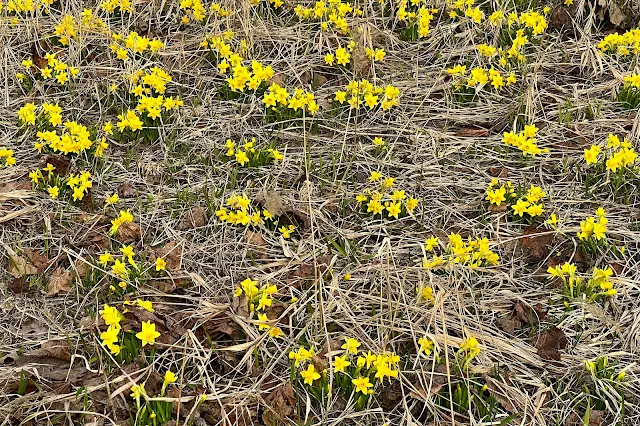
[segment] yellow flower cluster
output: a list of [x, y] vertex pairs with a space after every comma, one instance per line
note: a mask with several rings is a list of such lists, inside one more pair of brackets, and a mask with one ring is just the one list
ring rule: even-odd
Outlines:
[[[339, 390], [349, 390], [366, 395], [372, 394], [374, 385], [369, 378], [373, 377], [382, 383], [386, 377], [397, 379], [399, 375], [398, 366], [401, 357], [392, 352], [385, 352], [378, 354], [367, 351], [357, 352], [362, 343], [353, 338], [345, 337], [345, 342], [341, 347], [345, 352], [341, 355], [335, 355], [332, 363], [334, 378]], [[318, 386], [323, 387], [327, 385], [326, 371], [319, 386], [313, 383], [322, 378], [312, 362], [299, 373], [304, 383], [310, 386]], [[308, 349], [301, 347], [296, 351], [290, 351], [289, 358], [294, 362], [294, 367], [298, 368], [305, 363], [312, 360], [315, 355], [313, 348]]]
[[110, 235], [116, 235], [120, 226], [126, 223], [132, 223], [134, 219], [133, 215], [128, 211], [123, 211], [121, 210], [117, 218], [113, 219], [111, 222], [112, 225], [109, 232]]
[[601, 207], [596, 210], [596, 216], [591, 216], [580, 223], [580, 232], [576, 233], [579, 239], [585, 241], [593, 240], [600, 241], [606, 239], [607, 226], [608, 220], [605, 216], [606, 212]]
[[141, 95], [138, 100], [138, 104], [135, 109], [139, 113], [145, 113], [150, 119], [155, 120], [161, 115], [162, 111], [168, 112], [184, 105], [183, 101], [179, 99], [175, 99], [172, 97], [165, 97], [161, 95], [153, 97]]
[[382, 217], [386, 216], [389, 220], [390, 218], [399, 219], [400, 215], [411, 214], [415, 209], [419, 203], [418, 199], [406, 195], [404, 190], [397, 190], [390, 192], [395, 183], [395, 178], [389, 177], [385, 177], [379, 172], [373, 171], [368, 180], [373, 183], [379, 183], [379, 188], [375, 189], [366, 188], [364, 192], [357, 195], [356, 200], [359, 206], [368, 213], [370, 213], [374, 216], [379, 215]]
[[[239, 63], [233, 66], [232, 71], [232, 76], [227, 78], [226, 81], [231, 89], [235, 91], [244, 91], [245, 89], [254, 90], [254, 91], [258, 89], [262, 83], [266, 83], [274, 76], [274, 71], [271, 66], [265, 66], [257, 60], [253, 60], [251, 64], [251, 70], [247, 67]], [[222, 61], [218, 67], [220, 68], [227, 61]]]
[[119, 339], [119, 333], [121, 329], [120, 322], [124, 319], [124, 315], [119, 312], [117, 308], [105, 304], [103, 308], [99, 313], [105, 324], [108, 327], [106, 331], [100, 334], [100, 338], [103, 344], [110, 350], [113, 355], [118, 355], [122, 349], [118, 343]]
[[345, 66], [349, 64], [351, 59], [351, 53], [355, 46], [355, 41], [351, 40], [346, 47], [338, 47], [334, 53], [327, 53], [324, 58], [326, 64], [332, 66], [336, 63], [339, 65]]
[[54, 27], [54, 34], [58, 37], [58, 41], [64, 46], [68, 45], [71, 39], [77, 39], [78, 35], [78, 31], [95, 31], [102, 30], [106, 27], [106, 23], [94, 14], [93, 10], [85, 8], [81, 14], [81, 21], [77, 22], [73, 16], [67, 14], [62, 17], [60, 22]]
[[[116, 355], [120, 354], [122, 345], [119, 339], [119, 335], [122, 328], [120, 324], [124, 317], [116, 307], [111, 307], [105, 303], [103, 310], [100, 310], [99, 313], [105, 323], [108, 327], [106, 331], [100, 334], [100, 338], [103, 344], [110, 350], [112, 354]], [[148, 344], [153, 345], [158, 337], [160, 337], [160, 333], [155, 330], [155, 325], [149, 321], [143, 321], [141, 324], [141, 331], [134, 335], [140, 340], [142, 348]], [[140, 301], [138, 298], [138, 303], [147, 309], [147, 305], [151, 306], [151, 302]]]
[[0, 147], [0, 160], [4, 161], [4, 164], [0, 163], [0, 165], [4, 165], [5, 167], [9, 167], [15, 165], [16, 163], [13, 150], [9, 149], [5, 147]]
[[91, 175], [90, 173], [85, 171], [86, 172], [82, 172], [77, 176], [74, 174], [70, 174], [66, 181], [66, 185], [72, 190], [72, 196], [74, 201], [82, 200], [92, 186]]
[[[606, 150], [603, 159], [607, 170], [615, 173], [620, 169], [629, 168], [635, 165], [638, 155], [635, 151], [630, 141], [625, 138], [621, 141], [617, 135], [609, 134], [607, 139]], [[587, 164], [598, 164], [600, 153], [604, 150], [598, 145], [593, 145], [588, 149], [584, 149], [584, 158]]]
[[582, 277], [577, 275], [577, 266], [566, 261], [564, 264], [549, 267], [547, 271], [550, 279], [558, 279], [562, 281], [563, 285], [563, 291], [566, 296], [573, 298], [586, 296], [592, 300], [598, 300], [605, 297], [611, 297], [617, 295], [617, 290], [613, 288], [613, 284], [609, 278], [613, 273], [612, 269], [608, 267], [604, 269], [594, 268], [592, 275], [586, 282]]
[[[515, 22], [525, 26], [525, 28], [528, 28], [532, 30], [533, 35], [539, 35], [545, 32], [548, 27], [547, 21], [543, 15], [536, 11], [526, 11], [521, 13], [519, 17]], [[510, 22], [516, 17], [510, 17], [509, 23]]]
[[[466, 243], [459, 234], [453, 233], [448, 236], [449, 243], [443, 255], [434, 255], [430, 261], [425, 257], [423, 260], [423, 268], [432, 269], [438, 268], [448, 263], [467, 265], [472, 268], [476, 268], [486, 266], [493, 266], [498, 264], [499, 258], [498, 254], [492, 251], [489, 246], [489, 241], [485, 238], [475, 238], [469, 237]], [[426, 240], [425, 247], [425, 251], [429, 252], [433, 251], [438, 246], [436, 237], [432, 237]]]
[[625, 85], [631, 87], [638, 89], [640, 89], [640, 74], [635, 73], [629, 76], [625, 76], [624, 79]]
[[[86, 171], [81, 173], [78, 175], [72, 174], [64, 181], [64, 185], [61, 185], [63, 190], [67, 186], [71, 190], [73, 201], [77, 201], [82, 200], [92, 186], [91, 174]], [[40, 180], [43, 180], [43, 183], [46, 187], [46, 182], [53, 182], [54, 185], [49, 184], [47, 190], [50, 196], [55, 199], [59, 197], [61, 189], [57, 184], [61, 182], [52, 174], [55, 168], [52, 164], [48, 163], [43, 170], [47, 172], [47, 177], [45, 178], [41, 170], [34, 170], [29, 173], [29, 177], [33, 185], [39, 185]]]
[[598, 49], [606, 53], [616, 53], [623, 56], [636, 55], [640, 54], [640, 28], [636, 28], [628, 31], [621, 35], [617, 32], [608, 35], [597, 44]]
[[80, 153], [92, 147], [94, 142], [90, 138], [89, 130], [85, 126], [73, 121], [68, 121], [64, 123], [65, 131], [59, 136], [56, 131], [41, 131], [36, 134], [39, 141], [35, 146], [40, 152], [44, 147], [48, 147], [55, 152], [61, 152], [65, 154], [71, 153], [76, 154]]
[[[43, 9], [47, 11], [49, 6], [53, 4], [54, 0], [9, 0], [6, 4], [5, 9], [10, 13], [15, 13], [34, 12]], [[0, 10], [4, 9], [3, 8], [2, 2], [0, 2]]]
[[525, 125], [524, 130], [517, 133], [515, 131], [511, 132], [504, 132], [502, 141], [507, 145], [516, 147], [522, 151], [524, 156], [529, 155], [533, 156], [549, 152], [547, 148], [541, 149], [543, 148], [538, 147], [536, 138], [538, 129], [535, 125]]
[[100, 8], [108, 13], [114, 13], [118, 9], [121, 14], [128, 13], [132, 12], [132, 0], [105, 0], [100, 4]]
[[499, 206], [504, 202], [512, 207], [514, 214], [523, 217], [524, 213], [533, 218], [542, 215], [544, 212], [543, 204], [541, 202], [546, 196], [546, 192], [540, 187], [532, 185], [526, 193], [519, 197], [511, 181], [507, 181], [505, 185], [500, 185], [499, 180], [494, 178], [486, 191], [486, 199], [492, 204]]
[[[283, 0], [268, 0], [268, 2], [276, 8], [277, 8], [281, 7], [284, 3]], [[251, 5], [255, 6], [261, 3], [264, 0], [250, 0]]]
[[141, 54], [147, 51], [154, 53], [156, 53], [166, 45], [159, 38], [150, 39], [145, 36], [141, 36], [136, 32], [132, 30], [125, 38], [122, 34], [116, 33], [111, 34], [112, 41], [113, 40], [109, 47], [111, 51], [116, 53], [116, 58], [125, 61], [129, 59], [129, 53]]
[[[417, 29], [419, 38], [423, 38], [430, 34], [430, 24], [434, 18], [434, 14], [438, 12], [438, 9], [431, 9], [421, 5], [417, 10], [413, 10], [407, 11], [408, 4], [407, 0], [403, 0], [400, 4], [396, 15], [399, 21], [402, 22], [406, 21], [411, 24], [417, 21]], [[411, 6], [417, 6], [420, 4], [420, 0], [411, 0]]]
[[354, 16], [361, 16], [363, 11], [355, 7], [350, 3], [339, 0], [329, 0], [328, 2], [321, 0], [315, 2], [314, 7], [305, 7], [299, 4], [294, 8], [294, 12], [300, 20], [308, 20], [319, 21], [322, 29], [326, 31], [330, 28], [334, 28], [344, 34], [348, 34], [348, 24], [346, 19], [349, 15]]
[[139, 70], [134, 73], [131, 78], [131, 84], [136, 85], [141, 84], [142, 91], [136, 88], [131, 93], [145, 93], [149, 94], [153, 93], [146, 89], [149, 89], [159, 94], [165, 94], [167, 83], [172, 82], [172, 77], [165, 71], [158, 67], [152, 67], [149, 71]]
[[[106, 268], [112, 262], [111, 270], [114, 274], [123, 279], [129, 276], [129, 271], [126, 266], [127, 262], [137, 270], [139, 270], [138, 266], [134, 259], [135, 253], [133, 247], [129, 245], [124, 245], [119, 249], [122, 254], [120, 259], [117, 258], [109, 252], [107, 251], [99, 256], [99, 264]], [[126, 282], [124, 286], [126, 289]]]
[[388, 110], [394, 106], [398, 105], [400, 90], [392, 85], [388, 85], [383, 88], [375, 86], [365, 78], [359, 81], [355, 80], [349, 82], [346, 86], [344, 91], [337, 91], [334, 99], [341, 104], [348, 103], [351, 109], [355, 109], [361, 107], [363, 103], [370, 109], [380, 106], [384, 110]]
[[18, 117], [20, 124], [35, 126], [36, 124], [36, 119], [40, 118], [43, 113], [46, 120], [51, 126], [56, 126], [62, 123], [62, 109], [57, 104], [45, 103], [38, 107], [33, 103], [26, 103], [18, 112]]
[[466, 17], [470, 19], [476, 23], [481, 23], [485, 16], [483, 11], [478, 7], [473, 7], [475, 3], [475, 0], [448, 0], [450, 8], [449, 17], [453, 19], [457, 18]]
[[471, 361], [479, 355], [481, 351], [479, 343], [475, 337], [471, 336], [467, 336], [462, 342], [457, 353], [456, 354], [456, 358], [460, 364], [460, 366], [463, 370], [467, 369]]
[[[181, 21], [184, 24], [188, 24], [193, 19], [199, 22], [204, 20], [207, 14], [207, 10], [202, 3], [201, 0], [180, 0], [180, 10], [184, 12]], [[209, 8], [209, 14], [220, 17], [225, 17], [230, 15], [231, 11], [221, 6], [219, 3], [213, 2]]]
[[489, 84], [498, 90], [507, 87], [516, 82], [515, 72], [511, 72], [509, 75], [505, 74], [502, 74], [494, 68], [486, 69], [481, 67], [473, 68], [467, 77], [467, 68], [463, 65], [457, 65], [446, 70], [451, 75], [463, 77], [454, 82], [454, 87], [466, 86], [472, 88], [476, 87], [480, 89], [487, 84]]
[[265, 307], [271, 307], [273, 300], [273, 295], [277, 293], [277, 287], [268, 282], [258, 287], [258, 283], [250, 278], [243, 280], [234, 292], [234, 297], [239, 297], [244, 294], [246, 297], [251, 311], [255, 310], [259, 311], [264, 310]]
[[266, 209], [261, 212], [259, 209], [254, 209], [249, 198], [245, 194], [241, 195], [233, 195], [229, 198], [227, 200], [226, 204], [229, 208], [222, 207], [216, 211], [216, 215], [221, 221], [236, 225], [241, 225], [245, 226], [262, 224], [266, 220], [274, 220], [273, 215]]
[[[55, 79], [60, 84], [65, 84], [70, 78], [74, 78], [80, 73], [78, 68], [68, 66], [65, 62], [58, 60], [55, 53], [48, 53], [44, 55], [47, 62], [47, 66], [43, 68], [39, 69], [39, 75], [43, 80], [50, 79]], [[22, 60], [22, 64], [25, 68], [28, 73], [33, 65], [32, 59]]]
[[285, 157], [276, 149], [268, 148], [264, 147], [259, 149], [255, 149], [256, 139], [252, 138], [249, 142], [246, 138], [240, 149], [232, 139], [227, 139], [226, 144], [226, 156], [234, 158], [242, 167], [249, 163], [254, 163], [263, 159], [266, 161], [271, 159], [275, 162], [282, 160]]
[[289, 93], [286, 88], [282, 87], [276, 83], [272, 83], [268, 88], [263, 98], [263, 102], [267, 108], [271, 108], [276, 111], [278, 106], [288, 108], [295, 112], [299, 110], [304, 111], [304, 110], [308, 111], [311, 115], [315, 115], [319, 111], [319, 106], [313, 93], [305, 91], [304, 89], [299, 88], [295, 88], [293, 93]]
[[[217, 53], [219, 58], [227, 58], [233, 67], [238, 64], [244, 59], [241, 55], [234, 51], [230, 43], [226, 42], [231, 40], [233, 36], [233, 31], [225, 31], [222, 36], [216, 35], [207, 35], [200, 44], [201, 47], [208, 48]], [[230, 65], [227, 63], [226, 67], [224, 65], [221, 69], [222, 72], [226, 72], [226, 69]]]

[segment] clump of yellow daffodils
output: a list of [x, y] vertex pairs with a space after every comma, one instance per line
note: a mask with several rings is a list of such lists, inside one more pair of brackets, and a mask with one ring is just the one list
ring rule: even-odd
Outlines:
[[276, 149], [266, 147], [256, 148], [256, 138], [252, 138], [251, 140], [245, 139], [242, 144], [238, 144], [230, 139], [227, 139], [225, 146], [226, 146], [226, 157], [233, 159], [242, 166], [250, 166], [265, 165], [272, 161], [277, 162], [283, 160], [284, 156]]
[[523, 154], [533, 156], [549, 152], [548, 149], [538, 147], [536, 138], [538, 129], [535, 125], [525, 125], [524, 130], [516, 133], [515, 131], [511, 132], [504, 132], [502, 141], [509, 146], [513, 146], [521, 150]]
[[478, 340], [474, 337], [469, 335], [462, 342], [456, 355], [456, 360], [458, 361], [459, 365], [462, 370], [466, 370], [473, 359], [479, 355], [481, 351], [480, 346]]
[[312, 21], [319, 22], [322, 29], [326, 31], [334, 28], [343, 34], [347, 34], [349, 31], [347, 17], [362, 16], [362, 9], [354, 8], [351, 3], [338, 0], [330, 0], [328, 1], [320, 0], [315, 2], [312, 7], [306, 7], [300, 4], [294, 8], [294, 12], [298, 18], [303, 21]]
[[[625, 170], [635, 166], [638, 156], [633, 147], [630, 141], [625, 138], [621, 141], [619, 137], [610, 133], [604, 147], [597, 145], [593, 145], [588, 149], [584, 149], [584, 159], [587, 165], [595, 165], [595, 167], [601, 169], [605, 166], [607, 171], [614, 173], [620, 171], [624, 172]], [[599, 157], [602, 153], [602, 158]]]
[[533, 219], [542, 215], [545, 211], [542, 202], [547, 195], [545, 191], [540, 187], [533, 185], [526, 191], [515, 188], [511, 181], [507, 181], [506, 183], [501, 185], [498, 179], [494, 178], [491, 182], [486, 191], [486, 199], [491, 205], [500, 206], [504, 203], [512, 208], [508, 212], [521, 218], [525, 217]]
[[138, 55], [147, 52], [156, 53], [166, 45], [158, 38], [150, 39], [148, 37], [139, 35], [137, 32], [133, 31], [125, 36], [119, 33], [115, 33], [111, 34], [112, 41], [109, 47], [111, 51], [116, 54], [116, 58], [123, 61], [127, 61], [131, 57], [128, 55]]
[[362, 409], [366, 404], [369, 395], [373, 394], [376, 385], [384, 382], [386, 378], [396, 379], [400, 376], [398, 368], [400, 360], [399, 356], [392, 352], [373, 353], [372, 351], [360, 351], [361, 343], [356, 339], [349, 337], [345, 337], [341, 353], [335, 353], [331, 358], [329, 368], [320, 372], [316, 370], [317, 364], [314, 360], [315, 352], [312, 348], [301, 347], [296, 351], [291, 351], [288, 356], [293, 363], [292, 368], [299, 369], [302, 382], [313, 395], [321, 401], [328, 390], [328, 385], [331, 377], [335, 391], [343, 393], [345, 397], [354, 396], [356, 410]]
[[103, 31], [106, 27], [106, 23], [94, 14], [93, 10], [85, 8], [81, 14], [81, 20], [76, 20], [72, 15], [64, 14], [60, 21], [54, 28], [54, 33], [58, 38], [58, 42], [64, 46], [68, 45], [71, 39], [77, 39], [79, 31]]
[[[250, 311], [262, 311], [266, 308], [271, 306], [273, 302], [273, 297], [277, 292], [277, 286], [273, 285], [268, 282], [258, 286], [258, 282], [251, 279], [252, 278], [248, 278], [243, 281], [240, 284], [236, 289], [234, 293], [235, 298], [243, 295], [246, 297], [248, 305]], [[267, 330], [269, 327], [265, 327]]]
[[346, 85], [345, 90], [336, 91], [334, 100], [341, 105], [347, 103], [351, 109], [357, 109], [365, 105], [370, 111], [378, 106], [384, 110], [388, 110], [399, 104], [400, 90], [391, 84], [384, 87], [378, 87], [365, 79], [359, 81], [355, 80], [350, 82]]
[[397, 219], [408, 214], [412, 214], [418, 205], [418, 200], [405, 194], [405, 190], [392, 190], [395, 184], [395, 178], [383, 176], [382, 172], [372, 171], [368, 181], [375, 186], [366, 189], [361, 193], [356, 196], [356, 200], [363, 213], [369, 213], [375, 217], [379, 215], [382, 218], [393, 219]]
[[104, 0], [100, 5], [101, 9], [109, 13], [114, 13], [119, 12], [120, 14], [131, 13], [132, 11], [132, 0]]
[[419, 38], [424, 38], [430, 34], [430, 25], [439, 9], [432, 9], [427, 7], [425, 0], [412, 0], [408, 3], [407, 0], [402, 0], [399, 5], [396, 16], [400, 22], [406, 22], [409, 28], [410, 32], [416, 31]]
[[452, 82], [455, 89], [464, 93], [470, 89], [478, 91], [488, 85], [492, 86], [496, 90], [500, 90], [515, 83], [516, 79], [514, 72], [501, 74], [498, 70], [491, 68], [488, 69], [480, 67], [474, 68], [467, 74], [466, 66], [457, 65], [447, 69], [447, 73], [455, 77]]
[[116, 235], [120, 226], [126, 223], [133, 223], [134, 217], [128, 210], [126, 211], [121, 210], [116, 218], [111, 221], [112, 225], [109, 232], [110, 235]]
[[201, 0], [180, 0], [180, 9], [183, 13], [180, 23], [187, 24], [193, 20], [200, 22], [204, 21], [207, 16], [207, 14], [218, 17], [225, 17], [230, 15], [231, 10], [223, 7], [218, 3], [212, 2], [208, 10], [204, 6]]
[[300, 115], [304, 110], [310, 114], [314, 115], [320, 110], [314, 94], [298, 87], [291, 93], [285, 88], [276, 83], [272, 83], [268, 88], [263, 98], [263, 103], [267, 109], [276, 112], [284, 110]]
[[434, 237], [427, 239], [425, 246], [425, 252], [441, 252], [441, 255], [434, 254], [430, 261], [426, 256], [423, 260], [423, 267], [429, 269], [441, 268], [448, 264], [453, 265], [459, 264], [468, 266], [474, 268], [490, 266], [496, 266], [499, 262], [499, 255], [491, 250], [488, 239], [484, 238], [475, 238], [469, 237], [466, 243], [459, 234], [453, 233], [448, 236], [449, 242], [444, 251], [433, 241]]
[[14, 151], [5, 147], [0, 147], [0, 166], [10, 167], [16, 164], [16, 160], [14, 156]]
[[[34, 66], [32, 59], [27, 59], [22, 61], [26, 73], [34, 78], [46, 81], [51, 80], [55, 80], [58, 84], [62, 85], [66, 84], [69, 80], [77, 77], [79, 73], [79, 69], [71, 66], [57, 58], [55, 53], [48, 53], [44, 55], [47, 62], [47, 66], [40, 68]], [[26, 75], [22, 74], [21, 82], [26, 79]]]
[[547, 271], [550, 279], [556, 279], [561, 281], [563, 286], [563, 294], [568, 298], [572, 299], [585, 297], [593, 301], [599, 301], [605, 298], [617, 295], [617, 290], [613, 288], [613, 284], [610, 279], [614, 271], [609, 267], [604, 269], [594, 268], [592, 275], [589, 279], [585, 279], [577, 274], [577, 267], [571, 263], [565, 262], [564, 264], [555, 266], [550, 266]]
[[580, 230], [577, 234], [579, 239], [587, 242], [592, 241], [597, 242], [606, 239], [607, 227], [608, 220], [604, 209], [598, 208], [595, 216], [591, 216], [580, 223]]
[[233, 225], [240, 225], [245, 226], [252, 225], [256, 226], [264, 223], [265, 220], [272, 221], [274, 220], [274, 216], [266, 209], [262, 210], [255, 208], [251, 205], [251, 201], [245, 194], [239, 195], [235, 194], [228, 198], [225, 204], [228, 207], [222, 207], [216, 211], [216, 215], [221, 221], [229, 223]]
[[623, 57], [636, 55], [640, 54], [640, 28], [634, 28], [622, 34], [617, 32], [608, 35], [597, 44], [598, 49], [605, 53], [612, 54], [617, 54]]

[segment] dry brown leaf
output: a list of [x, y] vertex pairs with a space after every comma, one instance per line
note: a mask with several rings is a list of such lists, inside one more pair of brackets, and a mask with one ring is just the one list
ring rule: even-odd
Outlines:
[[523, 229], [523, 235], [521, 241], [522, 247], [528, 255], [528, 263], [536, 263], [542, 261], [549, 255], [552, 243], [555, 235], [543, 227], [538, 227], [531, 225]]
[[208, 221], [207, 213], [205, 208], [197, 206], [191, 208], [183, 214], [179, 227], [182, 230], [187, 230], [202, 227], [206, 225]]
[[128, 243], [134, 241], [139, 241], [141, 238], [141, 231], [140, 226], [133, 222], [126, 222], [119, 227], [117, 235], [119, 240], [124, 243]]
[[45, 255], [39, 252], [29, 249], [24, 249], [23, 252], [27, 257], [31, 263], [37, 268], [40, 273], [44, 272], [49, 266], [51, 262], [49, 258]]
[[296, 399], [291, 382], [287, 381], [273, 390], [265, 399], [266, 409], [262, 416], [263, 423], [267, 425], [273, 424], [284, 423], [286, 418], [294, 414], [296, 403]]
[[465, 127], [467, 128], [462, 128], [456, 131], [455, 135], [457, 136], [464, 137], [486, 137], [490, 134], [488, 129], [480, 128], [475, 128]]
[[269, 211], [272, 215], [277, 216], [281, 216], [284, 212], [284, 204], [281, 197], [277, 193], [270, 191], [264, 193], [264, 208]]
[[514, 309], [515, 316], [522, 322], [526, 323], [530, 325], [537, 325], [547, 317], [547, 313], [544, 309], [541, 304], [537, 304], [532, 307], [522, 302], [518, 301], [515, 306]]
[[49, 280], [48, 285], [48, 291], [45, 296], [50, 297], [55, 296], [62, 292], [69, 292], [73, 283], [73, 276], [71, 272], [66, 270], [62, 267], [58, 267], [52, 274]]
[[74, 270], [77, 275], [80, 279], [85, 278], [87, 274], [89, 271], [89, 265], [82, 259], [77, 259], [74, 266]]
[[534, 337], [534, 345], [537, 349], [539, 355], [542, 359], [559, 361], [561, 359], [561, 355], [559, 351], [566, 348], [568, 344], [568, 341], [563, 331], [556, 327], [554, 327], [546, 331], [540, 333]]
[[166, 263], [166, 267], [171, 270], [175, 270], [180, 269], [181, 263], [182, 261], [183, 249], [181, 244], [179, 247], [177, 241], [172, 241], [167, 243], [164, 247], [153, 249], [156, 257], [159, 257], [164, 259]]
[[53, 174], [59, 176], [63, 176], [67, 175], [69, 170], [70, 164], [70, 160], [66, 157], [61, 155], [49, 154], [42, 159], [40, 163], [43, 168], [48, 164], [52, 164], [54, 167]]
[[16, 255], [10, 255], [8, 271], [13, 277], [18, 278], [22, 277], [26, 275], [33, 275], [39, 273], [38, 268], [25, 257], [23, 257]]
[[131, 183], [128, 182], [122, 183], [118, 189], [118, 193], [120, 197], [125, 198], [132, 198], [137, 196], [137, 192]]

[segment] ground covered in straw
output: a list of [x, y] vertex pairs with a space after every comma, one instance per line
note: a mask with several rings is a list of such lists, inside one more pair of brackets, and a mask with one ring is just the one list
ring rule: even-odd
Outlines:
[[635, 151], [640, 143], [639, 4], [615, 0], [319, 1], [248, 0], [217, 4], [198, 0], [108, 0], [103, 3], [55, 0], [10, 0], [0, 4], [1, 69], [0, 138], [0, 425], [383, 425], [635, 425], [640, 421], [639, 398], [640, 301], [639, 164]]

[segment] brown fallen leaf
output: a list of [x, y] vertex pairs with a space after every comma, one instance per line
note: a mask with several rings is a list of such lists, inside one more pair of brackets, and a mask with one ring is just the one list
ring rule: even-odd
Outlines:
[[123, 224], [118, 228], [117, 236], [119, 240], [124, 243], [127, 243], [135, 241], [139, 241], [141, 238], [141, 230], [139, 225], [134, 222], [127, 222]]
[[54, 167], [53, 174], [57, 176], [63, 176], [67, 175], [69, 170], [70, 165], [70, 161], [66, 156], [51, 154], [47, 154], [40, 162], [43, 169], [48, 164], [52, 164]]
[[74, 271], [80, 279], [85, 278], [90, 270], [90, 266], [82, 259], [77, 259], [74, 265]]
[[533, 306], [530, 306], [522, 302], [518, 301], [515, 306], [514, 309], [515, 316], [522, 322], [526, 323], [530, 325], [537, 325], [547, 317], [547, 313], [544, 309], [541, 304], [537, 304]]
[[554, 327], [546, 331], [540, 333], [534, 337], [534, 344], [540, 357], [547, 360], [553, 360], [557, 361], [561, 360], [561, 355], [559, 351], [564, 349], [568, 346], [568, 341], [563, 331], [556, 327]]
[[137, 196], [137, 192], [131, 183], [128, 182], [122, 183], [118, 189], [118, 193], [120, 197], [125, 198], [132, 198]]
[[167, 269], [174, 270], [180, 269], [181, 263], [182, 262], [183, 248], [181, 244], [179, 247], [177, 241], [171, 241], [163, 247], [153, 249], [154, 253], [157, 258], [159, 257], [165, 260]]
[[202, 227], [206, 225], [208, 221], [207, 213], [205, 208], [197, 206], [186, 211], [183, 215], [180, 222], [179, 228], [182, 230], [187, 230]]
[[25, 257], [20, 256], [16, 255], [9, 255], [9, 264], [8, 271], [13, 277], [18, 278], [22, 277], [26, 275], [33, 275], [39, 273], [38, 268], [29, 260]]
[[505, 178], [509, 176], [509, 172], [507, 168], [501, 167], [491, 167], [487, 170], [491, 177], [496, 177]]
[[528, 255], [527, 259], [529, 263], [536, 263], [541, 261], [548, 257], [555, 235], [543, 227], [536, 227], [535, 225], [531, 225], [523, 229], [523, 235], [521, 239], [521, 245], [522, 247]]
[[44, 295], [47, 297], [52, 297], [57, 295], [62, 292], [69, 292], [73, 283], [73, 276], [71, 272], [66, 270], [62, 267], [58, 267], [52, 274], [49, 280], [48, 285], [48, 292]]
[[399, 404], [403, 397], [401, 381], [392, 381], [388, 386], [384, 386], [380, 393], [379, 400], [380, 405], [385, 412], [388, 412], [392, 410]]
[[480, 128], [475, 128], [465, 127], [467, 128], [462, 128], [456, 131], [455, 136], [466, 137], [486, 137], [490, 134], [488, 129]]
[[286, 381], [286, 382], [274, 389], [265, 399], [266, 406], [262, 416], [263, 423], [267, 425], [276, 424], [286, 424], [285, 418], [293, 415], [296, 404], [296, 399], [292, 385], [290, 381]]
[[23, 249], [23, 252], [32, 264], [37, 268], [40, 273], [44, 272], [49, 266], [51, 262], [49, 258], [45, 255], [41, 253], [31, 249]]
[[272, 191], [267, 191], [263, 194], [264, 200], [264, 208], [270, 212], [273, 216], [279, 216], [283, 214], [284, 210], [284, 204], [282, 198], [276, 193]]

